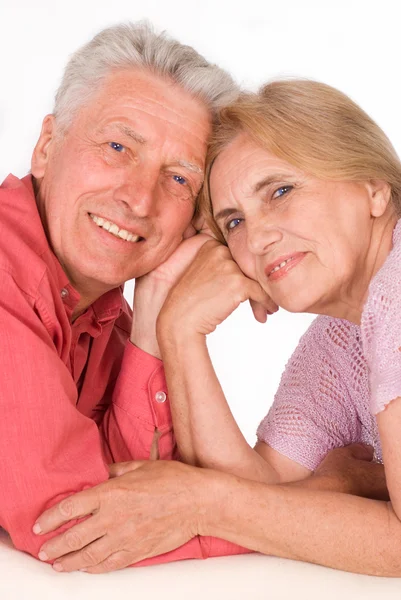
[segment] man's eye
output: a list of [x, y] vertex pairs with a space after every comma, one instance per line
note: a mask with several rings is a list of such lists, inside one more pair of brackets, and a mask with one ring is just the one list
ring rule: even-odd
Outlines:
[[175, 181], [181, 185], [185, 185], [187, 182], [187, 181], [184, 177], [177, 175], [173, 175], [173, 177], [174, 181]]
[[242, 219], [240, 218], [235, 218], [227, 222], [226, 227], [226, 228], [228, 232], [231, 231], [237, 227], [242, 221]]
[[115, 142], [109, 142], [109, 146], [118, 152], [122, 152], [126, 149], [125, 148], [122, 144]]
[[279, 198], [286, 194], [293, 189], [293, 186], [289, 185], [279, 187], [273, 194], [272, 197], [274, 199]]

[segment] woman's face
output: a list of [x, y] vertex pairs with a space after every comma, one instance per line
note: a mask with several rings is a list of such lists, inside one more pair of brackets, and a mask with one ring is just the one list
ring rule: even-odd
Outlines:
[[292, 312], [311, 312], [351, 318], [346, 312], [361, 308], [369, 281], [374, 272], [380, 240], [376, 240], [378, 229], [377, 220], [384, 217], [390, 197], [389, 185], [380, 181], [364, 182], [336, 182], [317, 179], [296, 168], [259, 147], [242, 132], [217, 158], [211, 171], [210, 182], [214, 216], [226, 240], [234, 259], [247, 276], [256, 280], [278, 305]]

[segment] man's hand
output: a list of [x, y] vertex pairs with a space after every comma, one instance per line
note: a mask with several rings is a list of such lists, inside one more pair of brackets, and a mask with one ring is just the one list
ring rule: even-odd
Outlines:
[[292, 485], [319, 490], [336, 491], [368, 498], [387, 501], [389, 498], [383, 464], [372, 463], [373, 455], [373, 448], [364, 444], [357, 443], [330, 451], [312, 475], [303, 481], [296, 482]]
[[202, 233], [184, 240], [170, 257], [158, 267], [146, 275], [136, 280], [135, 286], [132, 331], [130, 339], [137, 346], [158, 358], [161, 358], [156, 336], [156, 320], [169, 291], [182, 275], [205, 242], [211, 239], [210, 236]]
[[[198, 534], [198, 521], [207, 502], [204, 485], [209, 472], [175, 461], [140, 461], [127, 463], [111, 468], [111, 479], [97, 486], [68, 497], [41, 515], [37, 521], [36, 532], [40, 527], [41, 533], [47, 533], [74, 519], [90, 517], [58, 536], [48, 541], [41, 547], [41, 560], [57, 560], [53, 566], [58, 571], [84, 570], [93, 573], [101, 573], [123, 568], [141, 560], [161, 554], [177, 548]], [[117, 472], [125, 474], [115, 477]]]

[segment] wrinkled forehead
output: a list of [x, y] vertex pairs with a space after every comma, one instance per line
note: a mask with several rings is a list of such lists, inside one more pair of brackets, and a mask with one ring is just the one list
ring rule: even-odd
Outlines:
[[294, 173], [297, 169], [258, 144], [246, 133], [241, 132], [224, 148], [216, 158], [211, 169], [209, 181], [211, 197], [213, 207], [222, 200], [236, 195], [246, 196], [258, 191], [258, 185], [266, 178], [280, 177], [285, 173]]
[[144, 117], [151, 117], [178, 125], [183, 123], [189, 129], [193, 127], [200, 131], [209, 138], [211, 131], [212, 114], [210, 108], [201, 100], [167, 77], [153, 73], [146, 69], [139, 68], [113, 70], [107, 73], [90, 95], [86, 102], [81, 106], [77, 117], [83, 114], [93, 118], [101, 118], [105, 112], [110, 115], [114, 112], [136, 110]]

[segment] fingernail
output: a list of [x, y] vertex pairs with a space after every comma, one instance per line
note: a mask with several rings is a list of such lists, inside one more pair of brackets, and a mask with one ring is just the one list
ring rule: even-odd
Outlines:
[[45, 551], [40, 551], [38, 555], [38, 558], [42, 561], [46, 561], [48, 560], [48, 556]]
[[87, 572], [88, 569], [86, 568], [81, 568], [83, 569], [79, 569], [79, 571], [83, 572]]
[[63, 567], [61, 563], [57, 562], [56, 561], [53, 565], [53, 569], [57, 571], [58, 572], [59, 572], [63, 571]]
[[36, 534], [38, 534], [42, 533], [42, 530], [39, 524], [40, 523], [35, 523], [33, 527], [33, 532]]

